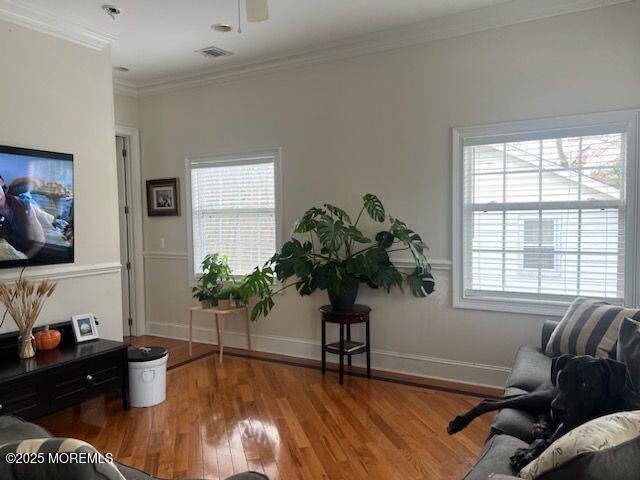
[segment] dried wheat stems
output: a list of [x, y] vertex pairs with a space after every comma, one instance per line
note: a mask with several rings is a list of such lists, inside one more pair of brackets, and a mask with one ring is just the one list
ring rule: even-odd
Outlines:
[[35, 355], [31, 342], [32, 330], [35, 323], [42, 310], [45, 302], [54, 293], [57, 283], [49, 280], [33, 283], [28, 280], [20, 279], [11, 286], [0, 282], [0, 302], [4, 305], [18, 327], [21, 337], [21, 342], [19, 354], [21, 358], [29, 358]]

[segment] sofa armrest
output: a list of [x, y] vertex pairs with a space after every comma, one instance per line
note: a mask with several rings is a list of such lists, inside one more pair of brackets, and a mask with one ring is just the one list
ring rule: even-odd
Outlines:
[[546, 320], [542, 326], [541, 339], [541, 348], [543, 352], [545, 351], [548, 343], [552, 334], [556, 327], [559, 323], [558, 321], [550, 320]]

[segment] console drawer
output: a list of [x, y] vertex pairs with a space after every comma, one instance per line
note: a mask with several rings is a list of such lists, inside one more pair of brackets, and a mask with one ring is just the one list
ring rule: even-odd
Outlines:
[[0, 414], [5, 415], [9, 414], [18, 416], [27, 417], [37, 411], [43, 399], [43, 394], [37, 382], [26, 380], [22, 380], [5, 383], [0, 386]]
[[82, 363], [77, 365], [72, 365], [58, 371], [50, 373], [44, 381], [49, 384], [50, 394], [50, 404], [63, 405], [73, 403], [84, 396], [87, 386], [85, 367]]

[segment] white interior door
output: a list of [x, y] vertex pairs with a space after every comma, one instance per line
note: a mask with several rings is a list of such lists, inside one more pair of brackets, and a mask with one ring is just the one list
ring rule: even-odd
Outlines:
[[130, 188], [128, 175], [129, 169], [127, 163], [129, 158], [128, 151], [128, 140], [126, 137], [116, 136], [117, 162], [118, 176], [120, 239], [120, 251], [122, 270], [121, 269], [122, 281], [122, 307], [123, 331], [125, 336], [136, 335], [134, 319], [135, 309], [133, 278], [132, 245], [130, 205]]

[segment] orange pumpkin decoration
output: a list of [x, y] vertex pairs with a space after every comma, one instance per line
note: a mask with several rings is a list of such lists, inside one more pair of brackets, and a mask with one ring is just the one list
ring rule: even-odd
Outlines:
[[41, 331], [35, 333], [35, 338], [36, 346], [37, 350], [42, 351], [52, 350], [58, 347], [61, 341], [61, 333], [56, 330], [50, 330], [46, 326], [45, 329]]

